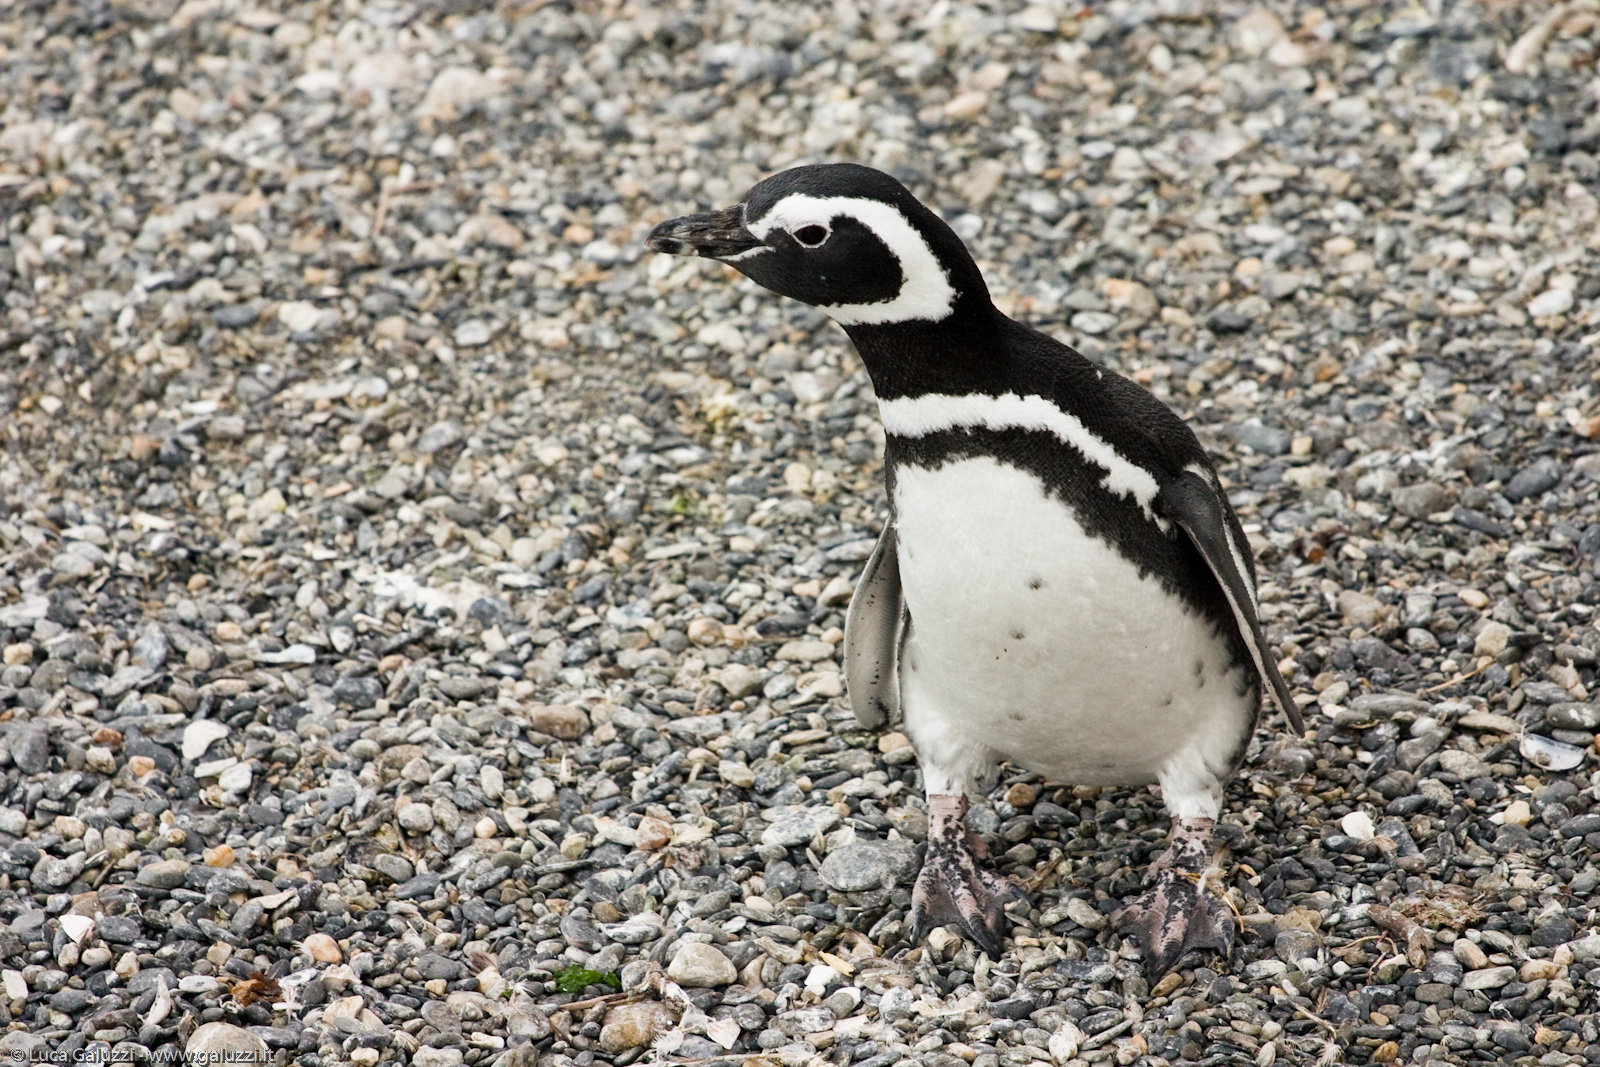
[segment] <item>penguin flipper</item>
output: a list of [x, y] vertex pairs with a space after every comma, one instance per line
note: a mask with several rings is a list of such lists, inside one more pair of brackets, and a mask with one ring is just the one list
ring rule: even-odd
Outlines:
[[865, 728], [878, 728], [898, 717], [900, 706], [898, 661], [904, 608], [893, 525], [886, 525], [859, 579], [847, 613], [844, 641], [844, 660], [847, 688], [857, 720]]
[[1260, 674], [1296, 732], [1303, 733], [1305, 727], [1299, 710], [1269, 650], [1258, 616], [1254, 588], [1245, 552], [1226, 502], [1219, 489], [1192, 467], [1165, 484], [1155, 498], [1155, 509], [1182, 529], [1207, 563], [1227, 598], [1241, 635], [1249, 649]]

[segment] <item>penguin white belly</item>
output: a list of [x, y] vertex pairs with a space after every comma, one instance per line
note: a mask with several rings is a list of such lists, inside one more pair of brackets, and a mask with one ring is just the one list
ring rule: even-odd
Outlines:
[[907, 730], [918, 748], [930, 792], [971, 789], [1000, 757], [1062, 783], [1135, 785], [1161, 781], [1170, 791], [1210, 793], [1253, 719], [1256, 708], [1212, 623], [1187, 607], [1103, 540], [1086, 533], [1066, 506], [1048, 495], [1037, 477], [991, 459], [973, 457], [930, 468], [901, 466], [894, 482], [899, 569], [911, 625], [900, 673]]

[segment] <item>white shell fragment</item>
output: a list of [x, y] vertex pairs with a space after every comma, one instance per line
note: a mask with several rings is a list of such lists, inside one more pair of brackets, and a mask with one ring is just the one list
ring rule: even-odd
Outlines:
[[1519, 746], [1522, 756], [1543, 770], [1564, 771], [1578, 767], [1584, 760], [1584, 749], [1539, 735], [1530, 733], [1523, 735]]
[[196, 760], [205, 755], [211, 744], [229, 734], [231, 730], [228, 725], [216, 720], [205, 719], [192, 722], [184, 728], [182, 743], [182, 753], [185, 760]]
[[1363, 811], [1354, 811], [1344, 816], [1341, 821], [1341, 827], [1346, 834], [1360, 841], [1371, 841], [1376, 833], [1372, 817]]

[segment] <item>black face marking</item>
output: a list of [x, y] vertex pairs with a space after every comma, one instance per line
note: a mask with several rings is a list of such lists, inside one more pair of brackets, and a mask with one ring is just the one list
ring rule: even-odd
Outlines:
[[1162, 702], [1162, 707], [1170, 706], [1174, 703], [1174, 695], [1169, 693], [1165, 697]]
[[1046, 584], [1045, 580], [1040, 577], [1035, 577], [1028, 582], [1028, 587], [1033, 590], [1041, 590]]
[[1025, 633], [1020, 629], [1011, 629], [1010, 634], [1011, 638], [1017, 640], [1021, 640], [1025, 638]]
[[1193, 671], [1198, 678], [1204, 675], [1204, 664], [1202, 660], [1197, 659], [1194, 664]]
[[899, 295], [904, 279], [899, 260], [869, 228], [851, 216], [841, 215], [832, 219], [827, 227], [819, 225], [805, 226], [793, 234], [777, 229], [765, 237], [766, 250], [729, 263], [763, 287], [812, 305], [870, 304], [890, 301]]

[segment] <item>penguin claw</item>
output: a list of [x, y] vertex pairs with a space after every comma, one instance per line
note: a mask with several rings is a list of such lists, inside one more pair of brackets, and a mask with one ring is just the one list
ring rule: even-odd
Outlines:
[[964, 798], [930, 797], [930, 825], [926, 858], [914, 888], [907, 932], [913, 944], [920, 942], [935, 925], [954, 924], [992, 959], [1000, 960], [1008, 924], [1003, 905], [1025, 898], [1021, 889], [1007, 878], [981, 866], [982, 845], [966, 828]]
[[1154, 981], [1171, 968], [1189, 951], [1211, 949], [1226, 957], [1232, 946], [1233, 919], [1225, 905], [1190, 875], [1170, 869], [1154, 871], [1154, 884], [1116, 916], [1119, 933], [1136, 938], [1142, 947], [1147, 978]]

